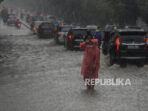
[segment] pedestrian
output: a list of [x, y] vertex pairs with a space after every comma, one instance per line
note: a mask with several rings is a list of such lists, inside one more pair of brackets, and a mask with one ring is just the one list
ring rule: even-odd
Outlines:
[[[84, 56], [82, 65], [81, 74], [83, 75], [85, 83], [89, 80], [89, 84], [87, 84], [87, 89], [92, 90], [94, 90], [94, 86], [96, 85], [90, 83], [91, 79], [95, 79], [98, 78], [98, 74], [100, 66], [100, 51], [98, 47], [98, 41], [97, 39], [93, 39], [93, 36], [87, 35], [86, 38], [85, 42], [81, 43], [80, 46], [81, 49], [84, 50]], [[90, 34], [89, 32], [88, 34]]]
[[96, 32], [93, 34], [93, 38], [98, 40], [98, 47], [99, 49], [102, 43], [102, 38], [100, 29], [99, 26], [97, 30], [96, 28]]

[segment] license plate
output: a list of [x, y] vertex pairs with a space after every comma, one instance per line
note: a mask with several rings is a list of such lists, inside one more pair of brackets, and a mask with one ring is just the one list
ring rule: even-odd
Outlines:
[[139, 46], [128, 46], [128, 49], [139, 49]]
[[81, 39], [77, 39], [74, 41], [79, 42], [83, 42], [85, 40]]

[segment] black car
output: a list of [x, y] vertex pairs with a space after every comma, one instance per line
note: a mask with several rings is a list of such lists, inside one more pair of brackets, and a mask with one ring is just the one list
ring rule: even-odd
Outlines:
[[16, 25], [17, 19], [15, 14], [8, 14], [7, 21], [7, 25]]
[[67, 35], [65, 39], [64, 40], [64, 45], [67, 49], [72, 50], [75, 48], [80, 48], [80, 43], [84, 42], [84, 40], [87, 34], [87, 29], [85, 28], [74, 28], [70, 30]]
[[38, 29], [38, 33], [39, 37], [45, 37], [49, 38], [54, 37], [55, 32], [54, 28], [54, 24], [46, 22], [44, 22], [40, 24]]
[[125, 67], [127, 63], [134, 64], [135, 64], [140, 67], [142, 67], [146, 64], [148, 64], [148, 38], [147, 34], [143, 29], [137, 28], [128, 28], [130, 27], [122, 29], [118, 29], [114, 32], [109, 34], [107, 34], [107, 39], [104, 40], [105, 43], [106, 41], [106, 49], [105, 48], [102, 50], [106, 50], [106, 55], [107, 53], [108, 55], [108, 65], [119, 64], [120, 64], [121, 67]]
[[3, 20], [4, 23], [7, 23], [8, 15], [8, 9], [4, 8], [3, 8], [1, 12], [1, 16]]

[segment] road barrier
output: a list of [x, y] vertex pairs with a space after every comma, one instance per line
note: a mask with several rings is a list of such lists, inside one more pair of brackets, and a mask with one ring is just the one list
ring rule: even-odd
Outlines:
[[29, 24], [28, 24], [22, 20], [20, 18], [20, 22], [26, 27], [30, 29], [31, 28]]

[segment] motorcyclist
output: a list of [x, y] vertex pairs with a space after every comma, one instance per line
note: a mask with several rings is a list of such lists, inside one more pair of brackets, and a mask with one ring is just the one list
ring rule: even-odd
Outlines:
[[21, 23], [19, 19], [17, 19], [16, 23], [16, 27], [19, 28], [21, 28]]
[[1, 15], [4, 23], [8, 22], [7, 21], [8, 14], [8, 10], [5, 8], [3, 8], [1, 12]]
[[101, 32], [99, 27], [97, 30], [96, 28], [96, 32], [93, 34], [93, 38], [98, 40], [98, 47], [99, 49], [102, 43], [102, 37]]

